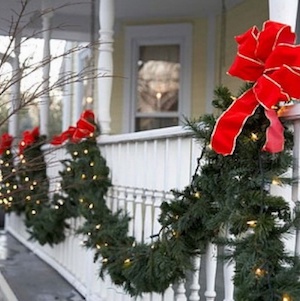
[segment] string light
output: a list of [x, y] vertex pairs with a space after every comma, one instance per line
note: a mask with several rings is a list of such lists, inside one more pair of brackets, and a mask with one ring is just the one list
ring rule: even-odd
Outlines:
[[98, 230], [101, 228], [101, 224], [99, 224], [94, 227]]
[[30, 185], [30, 190], [34, 190], [34, 186], [32, 185]]
[[255, 271], [255, 275], [258, 277], [263, 277], [266, 273], [266, 271], [260, 268], [257, 268]]
[[16, 185], [17, 184], [13, 185], [13, 189], [15, 190], [19, 187]]
[[251, 133], [251, 140], [254, 141], [258, 141], [259, 139], [256, 133]]
[[36, 210], [32, 209], [34, 210], [31, 211], [32, 215], [36, 215]]
[[73, 153], [74, 156], [77, 156], [78, 154], [77, 150], [76, 152], [75, 150]]
[[201, 195], [199, 191], [198, 191], [193, 195], [197, 198], [200, 198]]
[[71, 167], [67, 167], [66, 171], [67, 170], [69, 173], [71, 171]]
[[33, 185], [37, 185], [37, 181], [33, 181], [32, 185], [33, 183]]
[[85, 149], [84, 152], [84, 154], [88, 154], [89, 150], [88, 152], [88, 149]]
[[24, 181], [25, 179], [25, 182], [27, 182], [29, 181], [29, 177], [25, 177]]
[[7, 190], [7, 194], [10, 194], [11, 192], [11, 190]]
[[36, 204], [38, 205], [42, 202], [40, 200], [36, 200]]
[[22, 160], [24, 157], [24, 155], [22, 154], [19, 155], [20, 160]]
[[84, 201], [83, 197], [82, 199], [81, 197], [79, 200], [80, 203], [83, 203]]
[[23, 158], [21, 161], [22, 164], [25, 164], [26, 162], [25, 158], [24, 160]]
[[10, 150], [6, 150], [6, 155], [10, 155], [11, 151], [10, 153]]
[[16, 171], [15, 167], [14, 169], [13, 167], [12, 172], [15, 173]]
[[93, 167], [94, 166], [94, 162], [90, 162], [90, 166]]
[[1, 165], [5, 162], [1, 159], [0, 162]]
[[81, 177], [82, 179], [86, 179], [86, 175], [84, 174], [82, 174]]
[[8, 167], [10, 164], [7, 162], [5, 165], [5, 167]]
[[131, 265], [131, 260], [128, 258], [124, 260], [124, 266], [127, 267]]
[[282, 299], [282, 301], [292, 301], [292, 300], [291, 296], [287, 294], [283, 294]]
[[27, 197], [26, 195], [26, 200], [30, 201], [31, 200], [31, 196], [29, 194]]
[[107, 263], [108, 262], [108, 258], [103, 258], [102, 261], [102, 263]]
[[4, 186], [9, 187], [10, 185], [10, 183], [8, 182], [4, 184], [6, 185]]
[[256, 227], [257, 223], [257, 220], [249, 220], [248, 222], [247, 220], [247, 225], [252, 228]]
[[59, 209], [59, 206], [57, 205], [56, 204], [54, 208], [57, 210]]
[[94, 175], [92, 179], [95, 180], [97, 179], [97, 175]]
[[96, 243], [96, 247], [99, 251], [101, 249], [101, 245], [97, 244]]
[[274, 179], [273, 177], [272, 184], [273, 185], [281, 185], [282, 183], [279, 178], [275, 177]]

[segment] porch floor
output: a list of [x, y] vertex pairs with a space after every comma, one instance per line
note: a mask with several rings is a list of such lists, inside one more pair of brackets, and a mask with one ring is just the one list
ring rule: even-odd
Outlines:
[[74, 288], [53, 269], [8, 233], [3, 230], [0, 233], [0, 301], [81, 301], [85, 300]]

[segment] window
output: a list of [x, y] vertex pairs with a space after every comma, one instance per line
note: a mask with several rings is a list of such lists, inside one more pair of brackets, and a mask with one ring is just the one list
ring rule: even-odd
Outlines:
[[146, 130], [178, 125], [183, 116], [189, 116], [190, 102], [191, 40], [191, 25], [187, 24], [178, 24], [174, 25], [131, 26], [126, 29], [126, 39], [125, 72], [126, 76], [125, 93], [124, 125], [125, 131], [137, 131]]

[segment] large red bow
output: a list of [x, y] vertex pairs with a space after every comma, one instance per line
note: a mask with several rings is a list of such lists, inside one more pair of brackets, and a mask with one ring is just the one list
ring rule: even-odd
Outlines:
[[75, 127], [71, 126], [65, 131], [59, 135], [58, 136], [54, 136], [51, 142], [51, 144], [56, 145], [60, 145], [69, 139], [71, 142], [76, 143], [85, 138], [91, 137], [94, 133], [96, 129], [96, 127], [94, 123], [94, 113], [90, 110], [86, 110], [81, 114], [80, 118], [77, 122]]
[[19, 144], [19, 154], [23, 154], [25, 148], [29, 147], [30, 146], [35, 142], [36, 142], [39, 137], [40, 133], [39, 134], [39, 129], [40, 128], [36, 127], [31, 131], [27, 130], [23, 132], [23, 137]]
[[12, 145], [13, 139], [13, 138], [10, 134], [6, 133], [4, 133], [0, 138], [0, 155], [2, 155], [5, 151], [10, 149]]
[[254, 26], [245, 33], [235, 38], [238, 44], [238, 53], [233, 63], [228, 72], [231, 76], [236, 76], [246, 81], [255, 82], [252, 88], [248, 90], [235, 101], [232, 104], [218, 119], [213, 132], [211, 140], [211, 146], [218, 153], [225, 155], [229, 155], [233, 153], [235, 146], [236, 140], [248, 118], [252, 115], [260, 104], [265, 110], [265, 115], [269, 119], [270, 123], [266, 133], [266, 140], [263, 150], [273, 153], [281, 152], [284, 147], [284, 142], [283, 127], [278, 117], [274, 106], [281, 101], [287, 102], [292, 98], [300, 98], [300, 45], [294, 45], [296, 36], [291, 30], [290, 26], [271, 21], [264, 22], [262, 31], [260, 31]]

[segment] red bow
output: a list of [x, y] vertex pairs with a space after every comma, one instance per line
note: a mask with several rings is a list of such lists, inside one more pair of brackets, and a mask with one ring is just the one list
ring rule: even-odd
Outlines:
[[54, 136], [51, 142], [51, 144], [56, 145], [60, 145], [64, 142], [69, 139], [71, 142], [76, 143], [80, 142], [81, 139], [87, 138], [94, 134], [96, 127], [94, 123], [94, 113], [90, 110], [86, 110], [81, 114], [80, 118], [77, 122], [75, 127], [71, 126], [65, 131], [59, 135], [58, 136]]
[[19, 154], [23, 154], [25, 148], [26, 148], [31, 145], [35, 142], [36, 142], [39, 137], [39, 129], [40, 128], [36, 127], [31, 131], [27, 130], [23, 132], [23, 139], [20, 141], [19, 146]]
[[6, 133], [4, 133], [0, 138], [0, 155], [1, 155], [7, 150], [11, 148], [13, 140], [13, 138], [10, 134]]
[[261, 32], [255, 26], [242, 35], [235, 37], [238, 44], [238, 52], [234, 62], [228, 72], [231, 76], [236, 76], [246, 81], [255, 82], [252, 88], [248, 90], [235, 101], [232, 104], [218, 119], [213, 132], [211, 140], [212, 148], [218, 153], [225, 155], [229, 155], [233, 153], [235, 146], [236, 140], [248, 118], [252, 115], [260, 104], [265, 110], [265, 115], [269, 119], [270, 123], [266, 133], [266, 140], [263, 150], [272, 153], [276, 153], [282, 151], [284, 147], [284, 137], [283, 133], [284, 129], [278, 117], [274, 106], [281, 101], [287, 102], [292, 98], [300, 98], [300, 46], [294, 45], [296, 36], [291, 30], [290, 26], [271, 21], [266, 21]]

